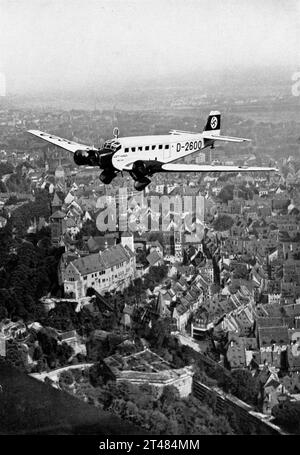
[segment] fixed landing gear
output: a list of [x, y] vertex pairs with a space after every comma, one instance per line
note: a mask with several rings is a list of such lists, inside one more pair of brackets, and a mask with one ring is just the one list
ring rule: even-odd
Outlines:
[[115, 172], [107, 172], [103, 171], [99, 176], [100, 181], [105, 184], [110, 184], [113, 179], [115, 178], [116, 174]]
[[140, 180], [135, 182], [134, 186], [137, 191], [141, 191], [145, 189], [145, 187], [152, 181], [149, 178], [145, 177], [141, 179]]

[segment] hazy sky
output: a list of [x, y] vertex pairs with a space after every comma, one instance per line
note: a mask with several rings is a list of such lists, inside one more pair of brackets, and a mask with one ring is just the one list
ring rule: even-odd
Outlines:
[[8, 90], [17, 91], [32, 89], [76, 87], [81, 85], [106, 84], [137, 79], [177, 75], [197, 71], [202, 68], [213, 70], [281, 65], [298, 69], [300, 64], [299, 41], [300, 43], [300, 0], [123, 0], [0, 0], [0, 71], [6, 74]]

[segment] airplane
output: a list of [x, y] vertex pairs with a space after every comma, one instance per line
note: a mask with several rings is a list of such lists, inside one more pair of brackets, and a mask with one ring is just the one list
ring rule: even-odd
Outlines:
[[32, 134], [74, 154], [74, 162], [79, 166], [98, 166], [102, 171], [99, 177], [100, 181], [105, 184], [110, 184], [119, 172], [127, 171], [135, 181], [135, 190], [142, 191], [151, 181], [149, 177], [158, 172], [236, 172], [277, 171], [277, 169], [268, 167], [254, 167], [230, 166], [215, 164], [193, 164], [175, 163], [180, 159], [200, 151], [207, 147], [214, 148], [215, 141], [222, 141], [239, 143], [250, 141], [249, 139], [226, 136], [221, 135], [221, 115], [219, 111], [211, 111], [202, 133], [177, 130], [172, 130], [166, 135], [160, 135], [125, 137], [119, 137], [119, 131], [116, 127], [113, 132], [114, 138], [106, 141], [101, 148], [81, 144], [37, 130], [28, 130], [28, 133]]

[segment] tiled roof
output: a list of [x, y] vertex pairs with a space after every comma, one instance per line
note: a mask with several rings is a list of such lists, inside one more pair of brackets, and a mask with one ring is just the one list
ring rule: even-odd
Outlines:
[[161, 244], [158, 240], [154, 240], [156, 241], [149, 241], [148, 244], [149, 247], [159, 247], [162, 251], [163, 249], [163, 248]]
[[106, 247], [110, 247], [115, 245], [115, 240], [113, 237], [101, 236], [96, 236], [92, 237], [92, 236], [88, 239], [87, 244], [88, 248], [90, 252], [97, 252], [106, 248]]
[[120, 244], [112, 247], [105, 250], [101, 253], [95, 253], [75, 260], [71, 263], [74, 265], [81, 275], [89, 274], [97, 271], [101, 271], [128, 261], [128, 260], [135, 255], [128, 249], [130, 248], [124, 247]]
[[147, 256], [146, 258], [148, 262], [151, 266], [154, 265], [162, 259], [158, 252], [155, 250], [148, 255]]
[[132, 234], [130, 232], [126, 231], [124, 231], [121, 235], [121, 237], [132, 237]]
[[52, 206], [61, 206], [62, 204], [62, 202], [58, 196], [56, 192], [55, 194], [52, 201]]
[[72, 218], [68, 218], [66, 221], [66, 225], [68, 228], [75, 227], [76, 227], [76, 223]]
[[66, 217], [66, 214], [59, 210], [55, 212], [49, 217], [52, 219], [62, 219]]
[[72, 338], [77, 337], [77, 333], [76, 330], [72, 330], [72, 331], [65, 332], [61, 334], [61, 339], [64, 340]]
[[282, 317], [258, 317], [257, 320], [257, 326], [258, 328], [269, 327], [279, 327], [284, 325]]
[[278, 326], [276, 327], [268, 327], [258, 328], [259, 341], [260, 347], [271, 346], [272, 344], [283, 345], [288, 345], [289, 343], [288, 328], [283, 326], [279, 327]]

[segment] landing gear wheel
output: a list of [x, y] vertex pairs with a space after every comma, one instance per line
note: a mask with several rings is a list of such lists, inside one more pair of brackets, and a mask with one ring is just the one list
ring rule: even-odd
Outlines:
[[145, 189], [145, 187], [152, 181], [146, 177], [142, 178], [144, 179], [135, 182], [134, 186], [137, 191], [141, 191]]

